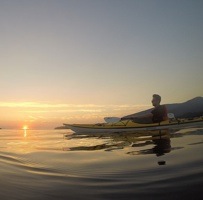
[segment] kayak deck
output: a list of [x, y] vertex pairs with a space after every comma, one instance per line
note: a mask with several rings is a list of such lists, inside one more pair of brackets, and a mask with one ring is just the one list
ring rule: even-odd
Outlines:
[[112, 132], [110, 133], [117, 132], [135, 131], [140, 130], [158, 130], [173, 127], [179, 127], [186, 126], [190, 124], [199, 122], [203, 122], [203, 118], [201, 116], [200, 118], [190, 119], [182, 119], [178, 120], [170, 121], [169, 120], [158, 123], [144, 124], [137, 123], [130, 120], [118, 121], [120, 122], [114, 123], [108, 123], [88, 124], [64, 124], [66, 127], [77, 133], [78, 132], [91, 132], [89, 133], [96, 132], [100, 132], [98, 133], [105, 132]]

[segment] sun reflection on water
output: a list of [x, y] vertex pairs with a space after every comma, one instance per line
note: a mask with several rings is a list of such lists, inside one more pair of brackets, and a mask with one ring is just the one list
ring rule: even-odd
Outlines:
[[27, 132], [28, 126], [26, 125], [23, 126], [24, 133], [24, 137], [27, 137]]

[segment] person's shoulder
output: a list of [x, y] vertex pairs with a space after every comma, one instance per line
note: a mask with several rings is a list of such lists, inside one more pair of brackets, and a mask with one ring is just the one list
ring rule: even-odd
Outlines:
[[168, 110], [166, 105], [163, 105], [163, 109], [165, 113], [166, 112], [167, 114]]
[[165, 105], [160, 105], [156, 107], [152, 110], [155, 111], [159, 111], [157, 112], [164, 110], [165, 110]]
[[165, 110], [167, 109], [166, 105], [160, 105], [160, 109], [161, 108]]

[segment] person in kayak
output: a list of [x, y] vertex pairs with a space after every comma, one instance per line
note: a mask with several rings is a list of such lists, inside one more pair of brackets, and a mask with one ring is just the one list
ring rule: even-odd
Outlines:
[[154, 108], [151, 112], [151, 113], [140, 116], [136, 116], [130, 115], [132, 116], [128, 117], [129, 116], [121, 118], [121, 120], [131, 120], [137, 123], [159, 123], [168, 119], [167, 114], [167, 110], [165, 105], [160, 105], [161, 100], [161, 96], [157, 94], [154, 94], [151, 102], [154, 107]]

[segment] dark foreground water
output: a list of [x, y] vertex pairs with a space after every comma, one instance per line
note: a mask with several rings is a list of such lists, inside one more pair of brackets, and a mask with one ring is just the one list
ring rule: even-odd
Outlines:
[[125, 199], [203, 199], [203, 126], [199, 125], [194, 127], [180, 130], [162, 131], [161, 135], [157, 132], [105, 135], [74, 135], [67, 130], [49, 130], [45, 131], [33, 130], [29, 130], [25, 132], [22, 130], [0, 130], [0, 199], [16, 200], [21, 199], [29, 200], [36, 199], [48, 200], [57, 199], [116, 199], [116, 200]]

